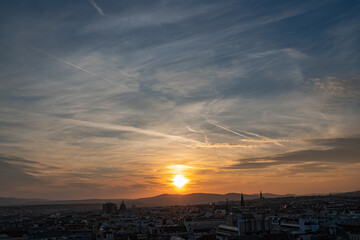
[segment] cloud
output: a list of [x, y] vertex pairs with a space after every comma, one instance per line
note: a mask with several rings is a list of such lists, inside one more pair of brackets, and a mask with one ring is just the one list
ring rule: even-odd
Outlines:
[[156, 131], [139, 128], [128, 126], [119, 125], [104, 123], [100, 123], [85, 121], [70, 119], [63, 119], [67, 122], [72, 123], [83, 126], [99, 128], [114, 130], [121, 131], [126, 131], [133, 132], [141, 134], [148, 135], [156, 137], [160, 137], [178, 141], [182, 142], [199, 143], [198, 141], [179, 136], [167, 134]]
[[78, 66], [65, 60], [54, 56], [40, 49], [33, 46], [30, 46], [32, 49], [50, 58], [67, 65], [79, 70], [86, 73], [111, 83], [121, 87], [123, 90], [127, 91], [131, 90], [128, 87], [118, 82], [116, 82], [114, 81], [99, 75], [99, 74], [93, 72]]
[[343, 79], [335, 77], [327, 77], [323, 78], [315, 78], [309, 79], [309, 85], [312, 91], [317, 95], [323, 97], [326, 102], [330, 105], [339, 105], [346, 104], [350, 103], [355, 104], [359, 103], [360, 95], [360, 79], [356, 78], [350, 79]]
[[288, 54], [287, 55], [296, 59], [303, 59], [307, 57], [307, 55], [301, 52], [291, 48], [286, 48], [282, 49], [274, 50], [269, 50], [264, 52], [256, 53], [252, 53], [248, 55], [251, 57], [257, 58], [264, 57], [271, 55], [286, 54]]
[[54, 166], [48, 164], [19, 157], [0, 153], [0, 161], [1, 161], [14, 167], [17, 167], [29, 173], [39, 173], [43, 171], [54, 170], [58, 169], [58, 167]]
[[188, 128], [186, 129], [190, 131], [190, 132], [202, 134], [204, 136], [204, 140], [207, 144], [208, 142], [208, 138], [206, 134], [207, 133], [205, 133], [202, 131], [198, 131], [193, 129], [189, 126], [185, 127]]
[[156, 4], [145, 9], [140, 8], [136, 11], [129, 11], [131, 12], [111, 16], [104, 20], [93, 23], [86, 26], [82, 31], [85, 32], [97, 32], [112, 31], [116, 30], [115, 34], [118, 33], [118, 30], [131, 30], [135, 28], [146, 28], [172, 24], [188, 20], [199, 15], [204, 14], [209, 14], [210, 10], [215, 10], [215, 8], [209, 5], [205, 6], [192, 6], [191, 8], [185, 7], [183, 9], [162, 6], [158, 6], [154, 7]]
[[319, 173], [334, 170], [336, 169], [336, 166], [331, 165], [326, 163], [307, 163], [303, 164], [300, 164], [294, 165], [290, 167], [285, 171], [287, 171], [289, 175], [305, 173]]
[[[237, 169], [284, 169], [306, 173], [314, 169], [324, 172], [340, 166], [330, 155], [352, 152], [339, 145], [303, 140], [316, 138], [333, 139], [359, 134], [360, 124], [359, 99], [359, 24], [358, 3], [300, 1], [282, 1], [272, 4], [262, 0], [254, 5], [243, 1], [220, 2], [152, 1], [142, 3], [118, 1], [77, 1], [70, 4], [59, 4], [42, 0], [35, 10], [29, 1], [20, 6], [8, 1], [1, 2], [0, 13], [6, 24], [0, 31], [0, 35], [5, 37], [0, 43], [4, 51], [0, 58], [0, 149], [12, 156], [19, 154], [36, 163], [24, 162], [20, 159], [4, 162], [7, 168], [16, 168], [20, 175], [59, 185], [58, 191], [68, 188], [70, 196], [82, 195], [72, 183], [89, 182], [89, 189], [84, 196], [91, 196], [91, 190], [101, 188], [91, 184], [96, 182], [102, 184], [110, 179], [113, 185], [141, 184], [143, 179], [156, 176], [164, 178], [164, 165], [179, 163], [219, 169], [219, 160], [225, 166], [235, 163]], [[201, 173], [199, 178], [232, 182], [235, 189], [243, 176], [227, 169], [217, 175]], [[262, 176], [261, 171], [251, 171], [255, 182]], [[352, 166], [349, 157], [345, 156], [346, 166]], [[231, 189], [219, 184], [217, 190]], [[29, 48], [30, 43], [40, 48]], [[155, 179], [154, 185], [159, 182], [164, 179]]]
[[95, 0], [90, 0], [90, 2], [93, 6], [98, 12], [100, 15], [105, 16], [104, 12], [103, 11], [94, 1]]
[[38, 162], [33, 161], [18, 157], [14, 156], [10, 156], [5, 154], [0, 154], [0, 192], [3, 194], [11, 194], [13, 189], [19, 190], [21, 189], [25, 189], [37, 184], [45, 184], [42, 180], [30, 173], [35, 169], [38, 170], [43, 170], [43, 168], [38, 166]]
[[252, 158], [240, 159], [235, 163], [225, 168], [229, 169], [263, 169], [272, 167], [296, 164], [300, 164], [297, 168], [304, 171], [312, 164], [315, 164], [318, 168], [327, 169], [321, 166], [328, 164], [344, 165], [360, 163], [360, 138], [355, 137], [353, 138], [318, 139], [310, 140], [308, 141], [309, 145], [314, 145], [319, 147], [316, 149], [309, 149], [291, 152], [270, 156]]
[[32, 164], [36, 164], [39, 162], [29, 160], [19, 157], [15, 156], [11, 156], [4, 154], [0, 153], [0, 159], [2, 162], [15, 163], [19, 163]]
[[242, 139], [239, 141], [254, 143], [287, 143], [296, 142], [300, 140], [288, 139], [273, 139], [267, 138], [263, 138], [261, 139]]
[[247, 139], [251, 139], [251, 138], [245, 135], [230, 129], [219, 124], [209, 120], [207, 120], [207, 122], [222, 129], [224, 129], [224, 130], [234, 134], [242, 137]]
[[209, 143], [208, 141], [202, 142], [191, 139], [184, 137], [175, 135], [171, 135], [156, 131], [138, 128], [130, 126], [117, 125], [113, 124], [105, 123], [100, 123], [70, 119], [63, 119], [64, 121], [75, 124], [88, 127], [100, 128], [119, 131], [125, 131], [157, 137], [165, 138], [171, 140], [187, 143], [189, 147], [196, 148], [249, 148], [254, 147], [248, 144], [242, 144], [220, 143]]
[[252, 148], [256, 147], [254, 145], [244, 144], [240, 144], [222, 143], [200, 143], [192, 145], [192, 147], [197, 148]]
[[[284, 146], [280, 143], [284, 143], [293, 142], [293, 140], [285, 139], [273, 139], [263, 136], [259, 135], [259, 134], [246, 131], [240, 131], [243, 133], [239, 133], [239, 131], [234, 131], [235, 130], [230, 129], [212, 121], [208, 120], [207, 121], [207, 122], [224, 130], [239, 136], [243, 137], [244, 138], [239, 140], [243, 142], [258, 143], [272, 143], [276, 144], [280, 146]], [[231, 147], [231, 144], [228, 144], [228, 147]], [[249, 148], [253, 146], [247, 145]], [[238, 146], [241, 146], [241, 144], [238, 144]], [[249, 137], [249, 136], [253, 136], [254, 137]], [[252, 138], [255, 137], [256, 137], [256, 139]], [[234, 147], [237, 145], [233, 145]], [[245, 147], [246, 145], [242, 145]]]
[[[46, 196], [49, 199], [79, 199], [79, 193], [81, 193], [81, 198], [94, 197], [93, 192], [96, 191], [98, 196], [107, 197], [115, 192], [119, 192], [122, 194], [136, 192], [137, 189], [146, 188], [157, 185], [157, 182], [153, 182], [147, 179], [157, 179], [147, 175], [143, 175], [141, 169], [137, 169], [136, 173], [138, 176], [132, 176], [132, 172], [119, 167], [98, 166], [93, 168], [89, 167], [83, 168], [73, 167], [69, 169], [53, 167], [40, 162], [26, 159], [21, 157], [4, 154], [0, 154], [0, 187], [0, 192], [2, 196], [23, 197], [29, 198], [34, 197], [42, 197]], [[138, 178], [145, 179], [141, 184], [136, 182]], [[67, 194], [63, 194], [65, 188]]]

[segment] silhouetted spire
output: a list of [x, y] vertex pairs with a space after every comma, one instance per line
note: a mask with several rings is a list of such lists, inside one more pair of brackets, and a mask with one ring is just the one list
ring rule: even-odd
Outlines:
[[260, 199], [263, 199], [264, 198], [261, 190], [260, 191]]
[[228, 215], [229, 209], [229, 202], [227, 197], [226, 206], [226, 215]]
[[245, 207], [245, 203], [244, 200], [243, 195], [241, 192], [241, 207]]
[[123, 199], [122, 202], [120, 206], [119, 211], [126, 211], [126, 209], [127, 209], [125, 204]]

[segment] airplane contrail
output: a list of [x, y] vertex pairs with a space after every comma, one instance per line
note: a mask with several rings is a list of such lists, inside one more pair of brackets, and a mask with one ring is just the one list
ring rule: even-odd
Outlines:
[[218, 124], [212, 121], [208, 120], [205, 120], [209, 123], [222, 129], [232, 133], [239, 136], [244, 137], [242, 138], [253, 139], [247, 136], [237, 132], [225, 127]]
[[146, 135], [160, 137], [169, 139], [186, 143], [192, 143], [187, 147], [196, 148], [249, 148], [253, 147], [252, 145], [242, 144], [217, 143], [202, 142], [183, 137], [182, 136], [172, 135], [152, 130], [145, 129], [129, 126], [112, 124], [106, 123], [92, 122], [80, 120], [73, 119], [61, 118], [66, 121], [77, 125], [90, 127], [106, 129], [118, 131], [124, 131], [133, 132]]
[[185, 142], [189, 142], [198, 144], [201, 143], [201, 142], [183, 137], [174, 135], [167, 134], [152, 130], [150, 130], [128, 126], [120, 125], [105, 123], [92, 122], [79, 120], [65, 118], [61, 118], [64, 120], [68, 122], [70, 122], [74, 124], [83, 126], [113, 130], [123, 131], [134, 132], [141, 134], [153, 136], [166, 138], [180, 141]]
[[248, 140], [240, 140], [243, 141], [251, 142], [256, 143], [254, 142], [263, 143], [272, 143], [276, 145], [283, 146], [280, 142], [290, 142], [290, 140], [278, 139], [271, 139], [267, 137], [262, 136], [258, 134], [244, 131], [241, 131], [249, 135], [255, 136], [261, 139], [255, 139], [244, 135], [240, 133], [225, 127], [218, 124], [209, 120], [205, 120], [209, 123], [227, 131], [242, 137], [246, 138]]
[[72, 67], [89, 74], [111, 83], [119, 86], [123, 88], [126, 88], [126, 90], [130, 90], [129, 88], [124, 85], [106, 78], [102, 76], [88, 70], [78, 66], [65, 60], [54, 56], [42, 50], [31, 45], [29, 45], [32, 49], [50, 58], [55, 60]]
[[205, 142], [208, 143], [209, 143], [207, 135], [202, 131], [201, 132], [199, 131], [193, 130], [195, 129], [190, 128], [190, 126], [188, 126], [186, 127], [188, 131], [195, 133], [198, 133], [203, 135], [204, 137]]
[[102, 9], [92, 0], [90, 0], [90, 2], [93, 6], [99, 13], [100, 15], [105, 16], [105, 15]]

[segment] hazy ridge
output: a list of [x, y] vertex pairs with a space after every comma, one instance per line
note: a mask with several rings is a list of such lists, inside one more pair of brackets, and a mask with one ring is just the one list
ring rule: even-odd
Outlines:
[[[128, 207], [135, 205], [139, 207], [154, 206], [186, 205], [203, 204], [214, 202], [225, 201], [229, 198], [229, 201], [239, 201], [241, 198], [241, 193], [214, 194], [210, 193], [192, 193], [190, 194], [163, 194], [151, 197], [133, 199], [94, 199], [72, 200], [58, 200], [36, 199], [12, 198], [0, 198], [0, 206], [10, 206], [33, 205], [60, 204], [101, 204], [109, 201], [119, 204], [123, 200], [124, 200]], [[268, 193], [263, 193], [264, 198], [273, 198], [289, 196], [296, 196], [291, 194], [285, 195], [280, 195]], [[259, 194], [244, 194], [244, 199], [249, 200], [259, 198]]]
[[[209, 193], [192, 193], [190, 194], [163, 194], [151, 197], [133, 199], [94, 199], [72, 200], [51, 200], [32, 198], [34, 199], [14, 198], [0, 198], [0, 206], [11, 206], [34, 205], [55, 205], [78, 204], [102, 204], [109, 201], [119, 204], [124, 200], [126, 205], [130, 207], [135, 204], [138, 207], [163, 206], [186, 205], [205, 204], [213, 202], [219, 202], [228, 200], [231, 201], [238, 201], [242, 198], [240, 193], [217, 194]], [[356, 197], [360, 197], [360, 191], [353, 191], [355, 192], [333, 193], [332, 196]], [[264, 198], [292, 197], [298, 195], [291, 194], [281, 195], [269, 193], [263, 193]], [[250, 200], [259, 198], [259, 194], [244, 194], [244, 200]], [[324, 194], [312, 194], [315, 195], [326, 195]]]

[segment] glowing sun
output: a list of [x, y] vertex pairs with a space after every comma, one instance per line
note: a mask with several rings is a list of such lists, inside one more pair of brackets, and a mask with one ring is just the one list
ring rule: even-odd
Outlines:
[[181, 188], [189, 182], [189, 179], [186, 178], [182, 175], [175, 175], [173, 179], [172, 178], [173, 182], [173, 186], [174, 184], [177, 188]]

